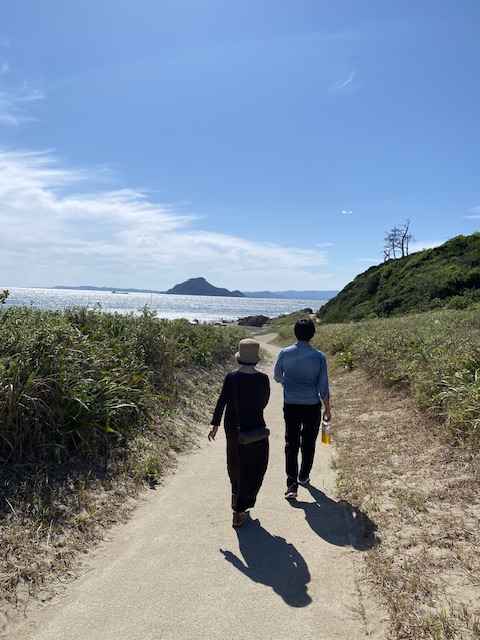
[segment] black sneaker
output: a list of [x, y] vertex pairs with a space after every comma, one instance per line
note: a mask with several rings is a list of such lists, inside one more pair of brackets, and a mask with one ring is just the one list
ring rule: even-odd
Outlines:
[[285, 498], [288, 499], [293, 499], [297, 497], [298, 496], [297, 487], [296, 485], [290, 485], [285, 493]]
[[310, 478], [308, 477], [306, 478], [299, 478], [299, 482], [301, 485], [305, 485], [309, 483], [310, 482]]

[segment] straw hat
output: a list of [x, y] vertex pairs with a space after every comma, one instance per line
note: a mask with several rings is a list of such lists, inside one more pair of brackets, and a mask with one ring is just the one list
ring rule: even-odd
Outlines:
[[259, 354], [259, 344], [256, 340], [250, 339], [242, 339], [239, 343], [238, 347], [238, 351], [235, 355], [238, 361], [247, 364], [257, 364], [260, 359]]

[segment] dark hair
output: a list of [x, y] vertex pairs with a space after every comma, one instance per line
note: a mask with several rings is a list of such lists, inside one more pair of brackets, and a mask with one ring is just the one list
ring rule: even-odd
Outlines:
[[308, 341], [312, 338], [315, 333], [315, 326], [312, 320], [308, 318], [302, 318], [297, 321], [294, 327], [294, 333], [297, 339], [304, 341]]

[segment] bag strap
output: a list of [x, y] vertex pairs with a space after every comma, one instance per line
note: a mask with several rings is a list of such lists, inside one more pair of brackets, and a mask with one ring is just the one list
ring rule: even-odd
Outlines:
[[241, 432], [240, 425], [240, 415], [237, 386], [236, 373], [237, 372], [233, 372], [232, 374], [233, 382], [233, 397], [235, 410], [237, 421], [237, 429], [239, 433]]

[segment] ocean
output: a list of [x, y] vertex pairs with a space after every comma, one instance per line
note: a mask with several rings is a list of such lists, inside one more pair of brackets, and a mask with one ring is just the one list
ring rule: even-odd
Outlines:
[[159, 318], [173, 319], [184, 318], [192, 322], [197, 321], [203, 323], [234, 322], [241, 318], [256, 315], [263, 315], [272, 318], [307, 308], [317, 311], [326, 301], [267, 298], [242, 298], [146, 293], [131, 292], [127, 293], [117, 293], [106, 291], [33, 288], [19, 288], [0, 286], [0, 291], [8, 289], [10, 294], [2, 308], [5, 309], [12, 306], [30, 306], [46, 310], [63, 310], [69, 307], [86, 307], [112, 313], [141, 313], [144, 308], [156, 312]]

